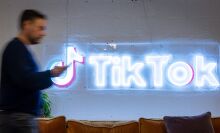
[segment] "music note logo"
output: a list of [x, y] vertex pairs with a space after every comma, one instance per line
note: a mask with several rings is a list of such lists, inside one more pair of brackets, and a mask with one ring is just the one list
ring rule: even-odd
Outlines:
[[71, 64], [67, 69], [66, 73], [64, 74], [60, 77], [52, 78], [53, 83], [57, 86], [60, 87], [67, 87], [73, 83], [76, 79], [76, 64], [77, 62], [83, 64], [85, 63], [85, 57], [81, 56], [83, 55], [78, 54], [76, 48], [75, 48], [72, 46], [67, 46], [66, 49], [66, 63], [65, 65], [64, 61], [60, 61], [52, 63], [52, 66], [51, 64], [50, 69], [54, 68], [56, 66], [62, 66], [66, 65]]

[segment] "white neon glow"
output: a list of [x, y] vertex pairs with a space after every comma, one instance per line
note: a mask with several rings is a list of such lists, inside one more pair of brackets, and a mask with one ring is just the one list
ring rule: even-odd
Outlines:
[[[116, 56], [109, 56], [100, 55], [96, 56], [90, 56], [89, 59], [89, 63], [93, 65], [95, 68], [95, 83], [97, 87], [105, 87], [106, 85], [106, 78], [107, 72], [111, 72], [111, 85], [114, 87], [130, 87], [133, 82], [135, 86], [142, 87], [146, 87], [146, 83], [144, 79], [142, 77], [140, 73], [144, 66], [144, 64], [142, 63], [137, 63], [131, 64], [131, 57], [127, 56], [118, 57]], [[107, 70], [107, 66], [109, 66], [109, 70]]]
[[142, 70], [144, 66], [144, 63], [140, 62], [139, 62], [132, 64], [131, 63], [131, 57], [129, 56], [122, 56], [121, 60], [122, 64], [121, 78], [122, 82], [122, 86], [125, 87], [130, 87], [132, 83], [133, 82], [136, 86], [141, 87], [146, 87], [146, 82], [143, 78], [140, 73]]
[[211, 86], [217, 87], [219, 86], [219, 82], [218, 79], [214, 73], [216, 72], [217, 67], [217, 63], [215, 62], [211, 62], [207, 63], [207, 61], [205, 64], [205, 60], [203, 56], [202, 55], [198, 55], [194, 57], [195, 67], [195, 86], [200, 87], [204, 87], [205, 85], [205, 83], [207, 83]]
[[[121, 56], [111, 55], [96, 54], [94, 55], [88, 55], [88, 61], [91, 65], [94, 73], [94, 85], [97, 87], [101, 87], [103, 88], [109, 85], [109, 87], [116, 88], [129, 89], [130, 87], [139, 88], [145, 88], [148, 81], [145, 80], [146, 73], [150, 72], [149, 79], [153, 82], [151, 87], [160, 88], [165, 86], [164, 80], [167, 79], [166, 85], [171, 84], [177, 87], [182, 87], [187, 85], [193, 82], [195, 87], [205, 87], [203, 86], [212, 87], [219, 87], [220, 85], [217, 73], [217, 62], [211, 61], [206, 61], [204, 55], [196, 55], [191, 58], [189, 62], [193, 62], [192, 66], [184, 61], [178, 61], [172, 60], [172, 55], [146, 55], [144, 61], [133, 61], [131, 56], [127, 55], [119, 55]], [[83, 63], [85, 58], [79, 54], [77, 52], [75, 48], [71, 46], [66, 46], [66, 61], [61, 61], [53, 62], [50, 67], [51, 69], [57, 66], [63, 66], [72, 63], [71, 67], [68, 67], [66, 73], [60, 77], [52, 78], [53, 83], [60, 87], [66, 87], [72, 83], [76, 78], [76, 62]], [[144, 70], [144, 67], [149, 67], [150, 69]]]
[[112, 72], [111, 78], [112, 84], [112, 86], [116, 87], [120, 87], [121, 85], [121, 81], [122, 83], [121, 78], [122, 80], [121, 75], [122, 68], [121, 65], [121, 61], [120, 57], [113, 57], [112, 60], [112, 66], [113, 64], [112, 68], [111, 72]]
[[95, 82], [97, 87], [105, 87], [106, 85], [106, 68], [111, 62], [112, 57], [110, 56], [100, 55], [98, 56], [90, 56], [89, 59], [89, 63], [93, 65], [94, 65], [95, 69]]
[[156, 87], [162, 87], [164, 83], [164, 70], [165, 64], [166, 66], [171, 57], [170, 55], [162, 55], [164, 56], [160, 55], [162, 56], [146, 56], [145, 59], [146, 63], [151, 66], [151, 67], [153, 71], [152, 73], [153, 77], [153, 86]]
[[[66, 53], [66, 65], [70, 64], [72, 65], [67, 68], [66, 74], [64, 74], [64, 75], [60, 77], [52, 78], [52, 82], [53, 81], [55, 85], [62, 87], [65, 87], [69, 85], [75, 80], [76, 74], [76, 69], [75, 62], [83, 63], [84, 61], [84, 57], [78, 54], [75, 48], [71, 46], [69, 46], [65, 49], [67, 50]], [[51, 69], [55, 67], [56, 66], [64, 66], [64, 62], [62, 61], [58, 62], [54, 62], [51, 66]]]
[[181, 87], [186, 85], [190, 83], [192, 80], [194, 76], [194, 73], [191, 66], [188, 64], [184, 62], [178, 61], [180, 62], [176, 62], [170, 65], [168, 69], [168, 80], [174, 85], [179, 86]]

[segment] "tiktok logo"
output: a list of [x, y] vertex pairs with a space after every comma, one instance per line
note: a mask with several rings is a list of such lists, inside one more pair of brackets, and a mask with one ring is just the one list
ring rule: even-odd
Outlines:
[[[177, 88], [193, 87], [195, 88], [219, 88], [220, 86], [219, 78], [218, 73], [218, 62], [212, 58], [208, 58], [204, 55], [200, 53], [193, 54], [190, 58], [184, 59], [176, 59], [176, 57], [171, 54], [148, 54], [140, 55], [144, 57], [137, 60], [131, 55], [115, 54], [111, 54], [95, 53], [91, 52], [86, 54], [88, 63], [85, 67], [86, 72], [90, 73], [85, 75], [85, 79], [90, 79], [83, 82], [92, 88], [105, 90], [109, 87], [115, 89], [128, 89], [133, 87], [134, 85], [135, 89], [160, 88], [164, 88], [165, 86]], [[85, 64], [85, 57], [78, 53], [75, 47], [71, 46], [65, 47], [66, 52], [66, 56], [64, 60], [59, 61], [55, 61], [49, 66], [50, 70], [56, 66], [70, 65], [65, 73], [59, 77], [52, 78], [53, 83], [60, 88], [64, 88], [69, 86], [75, 81], [77, 76], [82, 76], [76, 74], [79, 69], [77, 66], [78, 63]]]
[[[145, 61], [140, 61], [132, 64], [132, 60], [130, 56], [119, 56], [97, 55], [93, 55], [89, 57], [89, 63], [94, 66], [95, 78], [95, 83], [97, 87], [105, 88], [107, 86], [107, 82], [111, 82], [112, 87], [130, 87], [132, 82], [139, 88], [147, 88], [147, 82], [144, 78], [142, 74], [145, 66], [150, 68], [152, 72], [150, 72], [151, 80], [153, 81], [152, 86], [156, 88], [164, 87], [164, 80], [165, 78], [173, 85], [177, 87], [183, 87], [193, 82], [194, 80], [194, 86], [200, 88], [206, 85], [213, 87], [219, 87], [219, 83], [217, 75], [217, 62], [206, 62], [204, 55], [195, 55], [193, 58], [193, 64], [190, 64], [184, 61], [172, 61], [173, 57], [172, 55], [149, 55], [145, 56]], [[111, 80], [107, 80], [108, 75], [110, 74]]]
[[85, 57], [81, 56], [83, 55], [78, 54], [76, 48], [75, 48], [71, 46], [67, 46], [66, 51], [66, 64], [64, 64], [64, 61], [54, 62], [50, 67], [50, 69], [54, 68], [56, 66], [62, 66], [66, 65], [71, 64], [67, 69], [66, 73], [63, 76], [54, 78], [52, 80], [55, 85], [59, 87], [66, 87], [70, 85], [75, 81], [76, 77], [76, 64], [77, 62], [83, 64], [85, 63]]

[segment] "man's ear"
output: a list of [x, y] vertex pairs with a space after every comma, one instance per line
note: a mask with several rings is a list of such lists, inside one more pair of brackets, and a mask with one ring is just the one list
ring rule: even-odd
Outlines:
[[23, 29], [30, 29], [31, 26], [33, 22], [31, 21], [25, 21], [23, 24]]

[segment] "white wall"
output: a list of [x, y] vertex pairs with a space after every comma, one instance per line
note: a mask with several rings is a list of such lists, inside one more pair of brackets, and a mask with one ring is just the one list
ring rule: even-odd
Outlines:
[[[48, 35], [41, 46], [34, 46], [33, 50], [40, 65], [44, 68], [51, 58], [56, 55], [61, 55], [63, 51], [63, 44], [67, 42], [81, 43], [112, 42], [147, 42], [152, 44], [157, 43], [170, 43], [178, 45], [188, 42], [191, 43], [207, 43], [207, 48], [210, 43], [218, 44], [220, 40], [220, 0], [140, 0], [133, 2], [130, 0], [39, 0], [0, 0], [0, 49], [6, 41], [15, 36], [17, 32], [17, 19], [19, 14], [23, 9], [30, 8], [38, 9], [49, 16], [48, 29]], [[207, 111], [211, 111], [214, 116], [220, 116], [220, 108], [219, 104], [220, 98], [220, 92], [185, 92], [181, 93], [177, 92], [164, 92], [152, 91], [136, 92], [124, 91], [108, 92], [104, 91], [100, 92], [83, 90], [71, 88], [70, 90], [48, 90], [53, 104], [52, 109], [53, 115], [65, 115], [69, 118], [76, 119], [111, 120], [123, 120], [138, 119], [139, 117], [160, 118], [165, 115], [192, 115]]]

